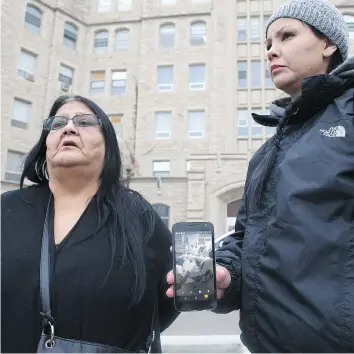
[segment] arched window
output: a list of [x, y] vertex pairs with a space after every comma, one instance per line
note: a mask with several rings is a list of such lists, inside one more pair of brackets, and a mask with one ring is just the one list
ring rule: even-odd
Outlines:
[[97, 53], [103, 53], [107, 51], [108, 45], [109, 32], [106, 30], [100, 30], [95, 33], [94, 42], [94, 52]]
[[166, 48], [170, 48], [174, 46], [175, 42], [175, 24], [171, 23], [165, 23], [160, 26], [159, 41], [161, 47]]
[[206, 42], [206, 23], [203, 21], [199, 21], [191, 23], [190, 28], [190, 44], [195, 46], [200, 45], [204, 45]]
[[26, 9], [25, 22], [25, 27], [35, 33], [39, 33], [40, 31], [41, 23], [41, 19], [42, 13], [40, 9], [32, 5], [28, 4]]
[[128, 49], [129, 45], [129, 37], [130, 33], [129, 29], [118, 29], [115, 34], [115, 50], [118, 51], [123, 51]]
[[170, 206], [163, 204], [153, 204], [153, 207], [158, 214], [159, 215], [166, 226], [169, 227]]
[[348, 28], [349, 34], [350, 39], [354, 39], [354, 16], [350, 15], [344, 15], [344, 19], [347, 24]]
[[77, 28], [75, 25], [69, 22], [65, 22], [64, 27], [63, 44], [68, 47], [74, 49], [75, 49], [77, 40], [78, 29]]

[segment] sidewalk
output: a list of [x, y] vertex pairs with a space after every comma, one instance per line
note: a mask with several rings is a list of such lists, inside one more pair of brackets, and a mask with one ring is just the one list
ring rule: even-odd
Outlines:
[[161, 335], [162, 353], [232, 353], [249, 353], [246, 347], [242, 343], [239, 335], [218, 335], [186, 336], [167, 336]]

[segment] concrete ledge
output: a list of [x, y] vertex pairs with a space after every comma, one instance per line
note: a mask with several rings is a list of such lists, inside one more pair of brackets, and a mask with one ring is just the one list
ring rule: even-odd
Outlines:
[[242, 343], [239, 335], [227, 335], [195, 336], [161, 336], [162, 353], [232, 353], [247, 353], [248, 351], [246, 347]]

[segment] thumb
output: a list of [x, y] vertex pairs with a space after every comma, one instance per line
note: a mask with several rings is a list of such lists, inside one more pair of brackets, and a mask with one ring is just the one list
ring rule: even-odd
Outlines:
[[217, 265], [216, 270], [216, 287], [220, 289], [227, 289], [229, 286], [231, 282], [231, 277], [229, 272], [226, 268], [219, 265]]

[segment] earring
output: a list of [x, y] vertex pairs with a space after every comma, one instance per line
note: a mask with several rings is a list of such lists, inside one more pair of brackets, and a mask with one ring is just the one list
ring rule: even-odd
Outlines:
[[46, 160], [45, 160], [42, 166], [42, 173], [45, 177], [48, 181], [49, 179], [47, 167], [47, 164]]

